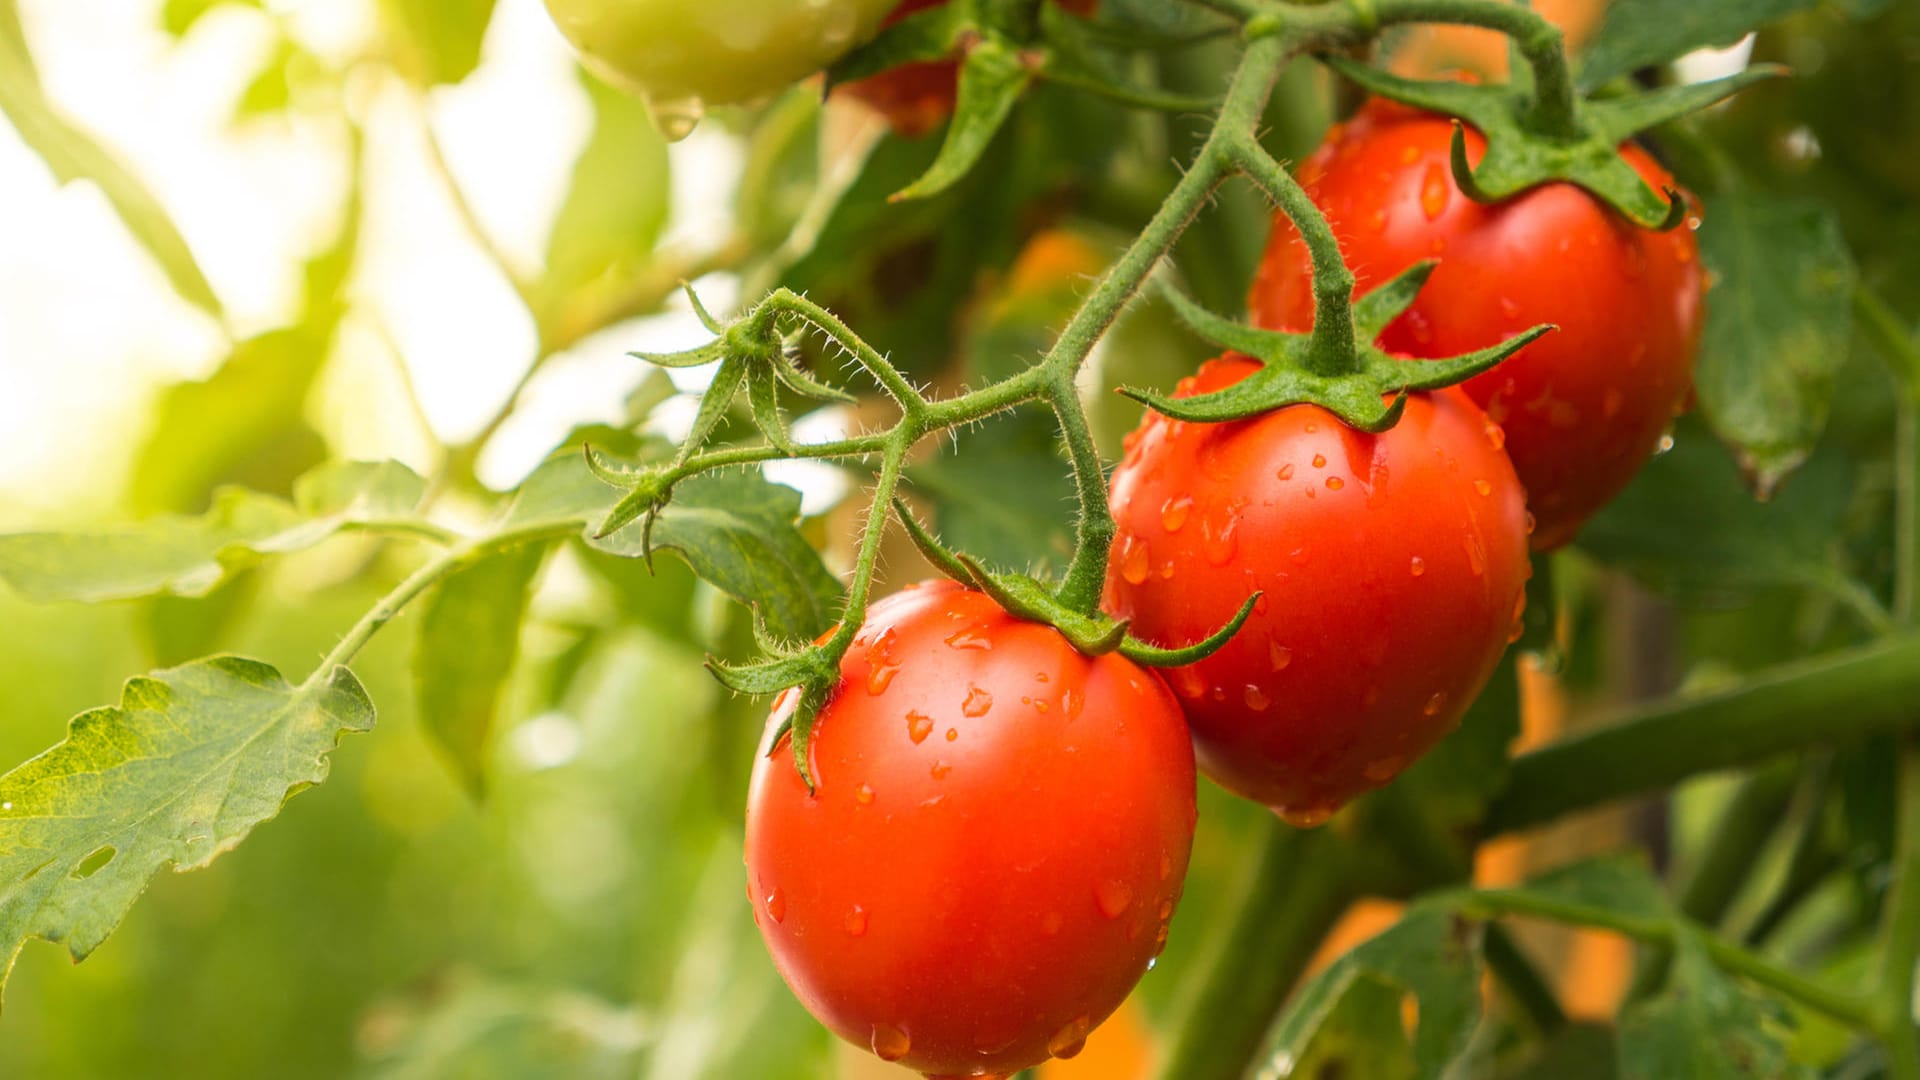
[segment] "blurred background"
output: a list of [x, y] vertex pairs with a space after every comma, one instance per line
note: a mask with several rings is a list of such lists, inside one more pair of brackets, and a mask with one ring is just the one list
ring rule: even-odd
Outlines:
[[[687, 276], [716, 312], [783, 282], [826, 301], [918, 378], [957, 383], [1030, 358], [1165, 191], [1204, 120], [1132, 114], [1043, 88], [975, 176], [935, 203], [887, 207], [878, 199], [927, 164], [933, 144], [884, 138], [877, 119], [801, 88], [759, 109], [723, 112], [669, 147], [636, 104], [583, 75], [537, 0], [0, 0], [0, 243], [0, 531], [199, 512], [222, 483], [280, 492], [321, 460], [396, 458], [436, 482], [444, 516], [473, 519], [583, 423], [683, 428], [702, 372], [662, 382], [627, 350], [687, 348], [704, 336], [674, 285]], [[774, 976], [742, 902], [738, 809], [763, 706], [726, 698], [698, 666], [701, 655], [745, 648], [738, 613], [669, 558], [658, 576], [569, 548], [543, 570], [492, 754], [488, 800], [471, 802], [414, 724], [405, 616], [354, 664], [380, 707], [380, 729], [340, 747], [330, 779], [205, 872], [160, 876], [111, 941], [77, 968], [56, 945], [30, 941], [12, 975], [0, 1024], [0, 1077], [899, 1077], [898, 1071], [837, 1049]], [[206, 600], [36, 607], [0, 590], [0, 768], [58, 742], [70, 715], [113, 699], [126, 676], [222, 650], [304, 674], [416, 557], [403, 546], [350, 537], [241, 575]], [[1523, 743], [1704, 673], [1690, 655], [1751, 667], [1849, 636], [1844, 609], [1801, 584], [1763, 588], [1745, 613], [1682, 617], [1619, 573], [1581, 563], [1567, 592], [1606, 599], [1562, 612], [1593, 646], [1560, 676], [1522, 671]], [[1189, 893], [1160, 966], [1079, 1059], [1040, 1070], [1046, 1080], [1139, 1076], [1272, 819], [1202, 784], [1203, 820]], [[988, 556], [1064, 550], [1067, 484], [1045, 429], [1015, 421], [915, 474], [949, 539]], [[1634, 838], [1683, 867], [1731, 783], [1710, 778], [1665, 806], [1609, 813], [1482, 853], [1481, 879], [1495, 882]], [[1183, 241], [1177, 268], [1194, 294], [1233, 312], [1266, 231], [1258, 201], [1235, 189]], [[1123, 381], [1168, 385], [1205, 354], [1148, 303], [1102, 344], [1088, 392]], [[1547, 933], [1534, 940], [1579, 1017], [1608, 1015], [1631, 977], [1628, 952], [1612, 938]], [[1830, 544], [1884, 522], [1886, 476], [1855, 477], [1846, 454], [1884, 454], [1890, 415], [1841, 399], [1851, 438], [1817, 460], [1845, 477]], [[1818, 184], [1821, 123], [1854, 130], [1839, 106], [1722, 118], [1764, 160], [1796, 130], [1815, 144], [1781, 151], [1782, 185]], [[1275, 146], [1297, 157], [1334, 116], [1339, 94], [1306, 65], [1288, 74], [1269, 121]], [[802, 488], [813, 536], [842, 557], [857, 479], [824, 467], [782, 466], [775, 477]], [[1398, 41], [1409, 65], [1499, 68], [1498, 42], [1451, 32]], [[1780, 37], [1852, 57], [1913, 38], [1915, 18], [1895, 13], [1906, 37], [1807, 22]], [[1168, 84], [1216, 92], [1228, 54], [1205, 46], [1153, 61]], [[1862, 141], [1870, 180], [1903, 199], [1916, 160]], [[1328, 956], [1387, 923], [1390, 905], [1357, 908], [1325, 948]], [[1123, 400], [1099, 393], [1095, 416], [1109, 450], [1138, 416]], [[1848, 231], [1912, 237], [1913, 216], [1876, 219], [1869, 189]], [[967, 486], [989, 471], [1023, 514], [964, 505]], [[858, 426], [861, 411], [827, 409], [802, 420], [809, 438]], [[1600, 3], [1539, 3], [1579, 36]], [[1689, 469], [1737, 492], [1732, 464], [1680, 454]], [[921, 576], [905, 552], [888, 554], [893, 585]], [[965, 247], [939, 239], [956, 219], [978, 224]], [[1919, 125], [1894, 119], [1890, 145], [1912, 147]], [[1791, 853], [1767, 852], [1776, 881]]]

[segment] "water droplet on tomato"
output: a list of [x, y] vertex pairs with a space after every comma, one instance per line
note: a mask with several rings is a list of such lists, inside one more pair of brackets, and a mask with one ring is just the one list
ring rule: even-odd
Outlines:
[[1164, 529], [1170, 533], [1177, 533], [1183, 528], [1189, 517], [1193, 504], [1192, 496], [1183, 495], [1168, 499], [1161, 508], [1161, 521]]
[[680, 98], [646, 99], [644, 105], [656, 131], [668, 142], [679, 142], [688, 137], [704, 117], [705, 105], [698, 97], [689, 96]]
[[1363, 769], [1364, 778], [1377, 783], [1383, 783], [1395, 777], [1406, 763], [1406, 757], [1399, 755], [1391, 755], [1368, 762]]
[[1530, 536], [1534, 533], [1537, 526], [1535, 515], [1529, 510], [1525, 515], [1524, 521], [1525, 533]]
[[1488, 422], [1483, 429], [1489, 442], [1496, 451], [1504, 449], [1506, 439], [1503, 428], [1498, 423]]
[[1327, 461], [1326, 457], [1322, 454], [1316, 453], [1312, 459], [1312, 465], [1316, 468], [1324, 468]]
[[936, 780], [942, 779], [950, 773], [952, 766], [943, 760], [936, 760], [933, 764], [930, 770], [931, 777]]
[[1217, 685], [1210, 688], [1208, 695], [1212, 701], [1219, 703], [1224, 702], [1227, 696], [1225, 687]]
[[1412, 164], [1417, 161], [1420, 155], [1420, 150], [1414, 146], [1410, 145], [1403, 148], [1400, 159], [1402, 164]]
[[911, 1039], [907, 1033], [890, 1025], [876, 1024], [872, 1029], [870, 1044], [873, 1053], [882, 1060], [890, 1062], [899, 1061], [911, 1051]]
[[1473, 485], [1477, 493], [1484, 497], [1491, 494], [1492, 486], [1490, 482], [1483, 478], [1474, 480]]
[[962, 711], [965, 716], [973, 718], [984, 716], [991, 710], [993, 703], [992, 695], [987, 691], [979, 687], [970, 685], [969, 692], [962, 705]]
[[1423, 212], [1429, 221], [1437, 219], [1445, 210], [1450, 199], [1450, 186], [1445, 172], [1438, 162], [1429, 163], [1423, 179], [1420, 198]]
[[1269, 643], [1269, 656], [1271, 671], [1278, 672], [1284, 670], [1290, 665], [1293, 657], [1292, 650], [1288, 647], [1275, 643]]
[[1294, 564], [1300, 566], [1304, 566], [1311, 560], [1311, 550], [1306, 545], [1289, 551], [1289, 557]]
[[1213, 566], [1224, 566], [1232, 560], [1237, 550], [1236, 532], [1239, 519], [1238, 511], [1230, 506], [1222, 521], [1206, 520], [1202, 521], [1203, 553], [1207, 561]]
[[1658, 443], [1655, 450], [1656, 456], [1670, 452], [1674, 446], [1674, 437], [1670, 434], [1663, 434]]
[[1126, 542], [1121, 562], [1121, 576], [1128, 584], [1137, 585], [1144, 583], [1150, 573], [1149, 560], [1149, 551], [1146, 545], [1129, 537]]
[[945, 643], [952, 648], [966, 650], [991, 650], [993, 646], [986, 627], [982, 626], [974, 626], [959, 631], [944, 639]]
[[951, 727], [946, 730], [945, 737], [946, 741], [952, 742], [957, 740], [959, 734], [956, 728]]
[[1090, 1017], [1083, 1015], [1070, 1022], [1049, 1038], [1047, 1050], [1051, 1056], [1061, 1059], [1069, 1059], [1077, 1055], [1084, 1049], [1086, 1038], [1091, 1026]]
[[1420, 577], [1425, 573], [1426, 565], [1424, 558], [1418, 555], [1411, 556], [1410, 569], [1410, 574], [1414, 577]]
[[1430, 717], [1437, 715], [1445, 706], [1447, 699], [1446, 691], [1436, 691], [1428, 698], [1423, 707], [1423, 714]]
[[1069, 719], [1076, 718], [1083, 709], [1085, 701], [1084, 696], [1081, 692], [1070, 688], [1062, 693], [1061, 704], [1064, 715]]
[[1300, 808], [1288, 807], [1276, 808], [1275, 812], [1288, 825], [1298, 828], [1314, 828], [1324, 824], [1332, 817], [1333, 809], [1322, 806], [1309, 806]]
[[868, 914], [862, 906], [854, 905], [843, 922], [844, 929], [850, 936], [859, 937], [866, 935], [868, 925]]
[[934, 723], [931, 717], [921, 713], [910, 711], [906, 715], [909, 736], [912, 742], [916, 744], [923, 742], [930, 733]]
[[855, 798], [857, 802], [863, 805], [871, 804], [874, 798], [874, 791], [871, 786], [865, 783], [860, 783], [855, 790]]
[[783, 891], [777, 886], [770, 891], [765, 900], [765, 908], [767, 913], [777, 924], [783, 922], [787, 909], [787, 903]]
[[1113, 879], [1104, 879], [1095, 886], [1094, 895], [1097, 907], [1106, 918], [1111, 919], [1117, 918], [1127, 910], [1132, 900], [1132, 889], [1123, 882]]
[[1481, 576], [1485, 573], [1486, 563], [1486, 557], [1483, 542], [1478, 532], [1469, 532], [1464, 545], [1469, 559], [1470, 569], [1474, 576]]
[[1344, 480], [1337, 476], [1328, 476], [1325, 482], [1326, 486], [1329, 490], [1337, 491], [1344, 487]]
[[888, 627], [867, 647], [866, 658], [870, 668], [867, 681], [867, 690], [872, 696], [884, 693], [899, 670], [900, 665], [893, 655], [893, 648], [897, 640], [897, 635], [893, 627]]
[[1161, 881], [1167, 880], [1171, 873], [1172, 867], [1172, 861], [1169, 855], [1163, 852], [1160, 858], [1159, 871], [1159, 877]]
[[1243, 690], [1243, 699], [1246, 706], [1256, 712], [1265, 711], [1271, 704], [1271, 700], [1265, 692], [1258, 686], [1254, 684], [1246, 684]]
[[1172, 559], [1168, 559], [1159, 567], [1159, 577], [1163, 580], [1170, 580], [1174, 576], [1175, 570], [1175, 564]]

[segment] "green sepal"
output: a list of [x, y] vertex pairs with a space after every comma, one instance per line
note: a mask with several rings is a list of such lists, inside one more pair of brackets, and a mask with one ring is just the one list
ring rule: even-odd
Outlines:
[[977, 41], [967, 52], [961, 66], [954, 114], [935, 160], [919, 178], [890, 197], [890, 201], [928, 198], [945, 190], [964, 177], [985, 152], [1011, 112], [1012, 108], [1034, 79], [1036, 70], [1028, 55], [1005, 41], [989, 38]]
[[659, 367], [672, 368], [688, 368], [702, 366], [727, 359], [724, 342], [715, 341], [692, 349], [668, 353], [656, 353], [632, 351], [628, 355]]
[[823, 678], [837, 678], [839, 664], [826, 658], [820, 647], [810, 646], [799, 651], [747, 664], [728, 664], [710, 656], [704, 663], [717, 681], [735, 692], [758, 695], [772, 694], [792, 687], [819, 681]]
[[[1508, 83], [1479, 85], [1446, 80], [1413, 80], [1331, 53], [1320, 58], [1323, 63], [1370, 93], [1456, 119], [1449, 162], [1457, 185], [1468, 198], [1481, 203], [1498, 202], [1545, 183], [1562, 180], [1582, 187], [1641, 227], [1663, 231], [1678, 226], [1687, 216], [1687, 203], [1676, 190], [1655, 191], [1622, 157], [1619, 148], [1639, 132], [1707, 107], [1756, 82], [1786, 74], [1785, 68], [1765, 64], [1713, 82], [1576, 102], [1573, 134], [1548, 134], [1532, 131], [1535, 91], [1531, 69], [1516, 56]], [[1472, 124], [1486, 139], [1486, 151], [1477, 167], [1468, 161], [1463, 124]]]
[[850, 53], [827, 70], [826, 91], [912, 63], [934, 62], [951, 58], [959, 52], [964, 38], [973, 28], [966, 5], [950, 3], [919, 11], [887, 27], [871, 41]]
[[778, 399], [778, 381], [773, 365], [755, 364], [749, 368], [747, 376], [748, 398], [754, 422], [766, 441], [790, 457], [796, 452], [790, 431], [780, 410]]
[[1372, 344], [1379, 334], [1411, 304], [1437, 264], [1424, 260], [1367, 293], [1354, 304], [1356, 355], [1347, 374], [1321, 374], [1305, 366], [1312, 335], [1259, 329], [1218, 316], [1170, 287], [1161, 290], [1178, 317], [1198, 336], [1218, 346], [1262, 362], [1263, 367], [1234, 385], [1206, 394], [1181, 399], [1134, 387], [1121, 387], [1118, 392], [1174, 420], [1201, 423], [1220, 423], [1252, 417], [1291, 405], [1312, 404], [1324, 408], [1358, 431], [1379, 434], [1398, 423], [1409, 392], [1434, 390], [1463, 382], [1512, 356], [1553, 327], [1540, 325], [1491, 347], [1461, 356], [1430, 360], [1402, 360]]
[[912, 542], [924, 558], [940, 572], [949, 578], [969, 588], [980, 588], [979, 583], [973, 572], [922, 525], [902, 498], [893, 499], [893, 508]]
[[975, 578], [979, 587], [1011, 614], [1019, 618], [1052, 626], [1084, 655], [1097, 656], [1113, 652], [1119, 648], [1127, 633], [1127, 624], [1097, 612], [1090, 614], [1079, 612], [1062, 603], [1047, 586], [1027, 575], [992, 571], [964, 552], [955, 557]]
[[[650, 538], [652, 521], [671, 496], [672, 487], [665, 470], [659, 468], [629, 469], [614, 462], [589, 443], [582, 448], [589, 473], [611, 486], [626, 489], [628, 493], [608, 512], [592, 534], [594, 539], [602, 539], [618, 531], [644, 515], [647, 519], [647, 537]], [[648, 568], [652, 569], [650, 544], [643, 537], [642, 554]]]
[[1256, 591], [1247, 598], [1233, 618], [1219, 629], [1201, 641], [1179, 648], [1163, 648], [1129, 636], [1117, 647], [1120, 654], [1133, 662], [1149, 667], [1179, 667], [1199, 662], [1214, 654], [1236, 635], [1249, 619], [1262, 595]]
[[733, 401], [746, 378], [748, 365], [745, 360], [729, 358], [722, 362], [702, 397], [689, 432], [676, 457], [676, 462], [684, 462], [702, 446], [731, 410]]
[[779, 382], [790, 391], [801, 397], [813, 400], [845, 404], [856, 404], [858, 399], [856, 395], [816, 380], [798, 368], [789, 357], [787, 362], [774, 365], [772, 369]]

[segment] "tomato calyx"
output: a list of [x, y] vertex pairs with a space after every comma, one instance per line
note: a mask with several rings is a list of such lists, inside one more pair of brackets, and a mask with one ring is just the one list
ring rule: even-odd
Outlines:
[[[1663, 232], [1679, 226], [1689, 214], [1686, 199], [1673, 187], [1657, 193], [1619, 153], [1621, 146], [1643, 131], [1708, 107], [1755, 83], [1787, 74], [1785, 67], [1765, 63], [1714, 81], [1596, 98], [1568, 97], [1548, 118], [1533, 70], [1516, 54], [1508, 83], [1477, 85], [1457, 81], [1410, 79], [1332, 53], [1319, 57], [1327, 66], [1372, 94], [1455, 119], [1450, 165], [1459, 190], [1478, 203], [1496, 203], [1553, 180], [1574, 183], [1602, 200], [1638, 226]], [[1469, 163], [1464, 127], [1469, 123], [1486, 138], [1486, 152], [1477, 165]]]
[[1159, 647], [1129, 634], [1129, 622], [1112, 618], [1100, 611], [1083, 612], [1064, 602], [1049, 585], [1029, 575], [991, 570], [973, 556], [948, 550], [915, 516], [903, 501], [895, 499], [894, 510], [919, 551], [936, 569], [962, 585], [985, 592], [1013, 616], [1055, 627], [1082, 655], [1097, 656], [1115, 652], [1140, 665], [1151, 667], [1179, 667], [1200, 661], [1225, 646], [1250, 618], [1262, 594], [1255, 591], [1228, 622], [1198, 642], [1178, 648]]
[[1392, 428], [1402, 416], [1408, 392], [1436, 390], [1458, 384], [1497, 365], [1555, 327], [1539, 325], [1485, 349], [1452, 358], [1421, 360], [1398, 358], [1374, 344], [1387, 325], [1409, 307], [1438, 262], [1426, 259], [1363, 296], [1353, 307], [1354, 355], [1338, 366], [1311, 355], [1315, 337], [1310, 334], [1263, 330], [1223, 318], [1169, 287], [1162, 290], [1178, 315], [1196, 335], [1213, 344], [1261, 362], [1264, 367], [1238, 382], [1212, 393], [1177, 398], [1138, 388], [1122, 387], [1119, 392], [1174, 420], [1202, 423], [1219, 423], [1261, 415], [1290, 405], [1315, 404], [1327, 410], [1358, 431], [1378, 433]]
[[1128, 64], [1114, 50], [1121, 40], [1086, 19], [1039, 0], [954, 0], [910, 14], [887, 27], [874, 39], [828, 69], [828, 90], [905, 65], [959, 60], [958, 85], [952, 119], [935, 160], [918, 179], [891, 196], [893, 201], [932, 197], [962, 179], [976, 164], [1026, 91], [1040, 79], [1091, 92], [1130, 106], [1176, 112], [1206, 112], [1218, 103], [1212, 98], [1179, 94], [1131, 82], [1125, 74]]

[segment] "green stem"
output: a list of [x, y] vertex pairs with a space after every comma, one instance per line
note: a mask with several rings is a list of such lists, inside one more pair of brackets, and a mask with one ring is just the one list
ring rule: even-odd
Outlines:
[[1637, 708], [1622, 720], [1522, 755], [1514, 763], [1507, 788], [1490, 808], [1485, 828], [1488, 836], [1538, 826], [1565, 814], [1641, 793], [1667, 788], [1697, 774], [1749, 765], [1796, 750], [1857, 740], [1874, 734], [1920, 729], [1920, 635], [1900, 634], [1865, 646], [1782, 666], [1717, 693], [1674, 698]]
[[1590, 906], [1521, 890], [1488, 890], [1465, 894], [1457, 905], [1463, 913], [1488, 918], [1504, 915], [1517, 915], [1611, 931], [1644, 943], [1671, 948], [1677, 943], [1684, 925], [1718, 967], [1783, 994], [1815, 1010], [1861, 1029], [1879, 1030], [1880, 1025], [1871, 1000], [1822, 985], [1783, 968], [1705, 929], [1671, 919], [1634, 916], [1612, 908]]
[[1896, 413], [1895, 472], [1895, 592], [1892, 617], [1903, 624], [1911, 624], [1916, 616], [1916, 589], [1920, 579], [1920, 339], [1896, 312], [1873, 291], [1862, 285], [1853, 292], [1853, 307], [1856, 324], [1881, 354], [1901, 392]]
[[1916, 1028], [1913, 1012], [1916, 977], [1916, 964], [1920, 964], [1920, 742], [1910, 736], [1902, 747], [1900, 767], [1898, 848], [1893, 872], [1893, 886], [1886, 899], [1882, 943], [1883, 968], [1880, 995], [1883, 1011], [1883, 1036], [1889, 1056], [1889, 1076], [1894, 1080], [1920, 1080], [1920, 1028]]
[[1075, 384], [1069, 376], [1053, 379], [1048, 398], [1059, 424], [1074, 471], [1079, 505], [1075, 551], [1057, 594], [1061, 603], [1076, 614], [1091, 615], [1097, 610], [1101, 599], [1116, 525], [1109, 505], [1105, 471]]
[[1356, 278], [1345, 263], [1332, 228], [1297, 181], [1249, 135], [1234, 142], [1231, 151], [1235, 165], [1246, 173], [1294, 223], [1310, 252], [1315, 308], [1312, 336], [1304, 365], [1316, 374], [1330, 376], [1354, 373], [1358, 365], [1352, 307]]
[[1196, 971], [1198, 991], [1190, 993], [1170, 1031], [1172, 1040], [1155, 1074], [1162, 1080], [1238, 1080], [1250, 1072], [1279, 1009], [1327, 933], [1361, 892], [1343, 840], [1328, 829], [1298, 830], [1274, 824], [1231, 928], [1217, 940], [1210, 960]]
[[918, 415], [924, 411], [927, 401], [896, 368], [827, 309], [788, 289], [781, 287], [761, 302], [760, 309], [770, 314], [785, 313], [809, 322], [842, 348], [881, 385], [882, 389], [910, 415]]
[[1512, 38], [1533, 73], [1535, 98], [1531, 116], [1534, 130], [1546, 136], [1570, 138], [1578, 134], [1577, 96], [1565, 51], [1564, 36], [1559, 27], [1524, 5], [1476, 0], [1375, 0], [1374, 8], [1382, 25], [1416, 22], [1474, 26], [1494, 30]]

